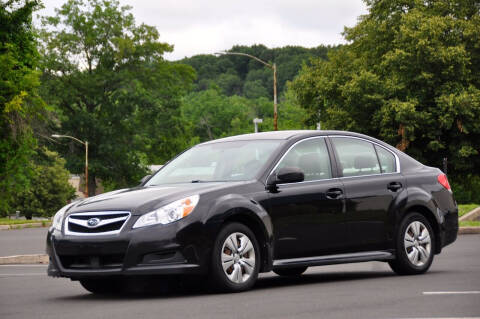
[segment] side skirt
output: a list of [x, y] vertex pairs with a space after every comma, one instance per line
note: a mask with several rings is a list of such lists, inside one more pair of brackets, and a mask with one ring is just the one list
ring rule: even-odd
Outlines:
[[286, 268], [304, 266], [312, 266], [327, 265], [347, 263], [363, 262], [372, 261], [380, 261], [391, 260], [395, 258], [394, 252], [388, 251], [370, 251], [366, 252], [343, 254], [329, 255], [325, 256], [307, 257], [288, 259], [281, 259], [273, 261], [273, 268]]

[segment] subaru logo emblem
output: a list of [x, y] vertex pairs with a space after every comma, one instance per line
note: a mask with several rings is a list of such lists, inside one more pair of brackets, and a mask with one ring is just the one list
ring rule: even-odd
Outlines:
[[100, 219], [98, 218], [91, 218], [87, 220], [87, 225], [90, 227], [95, 227], [100, 223]]

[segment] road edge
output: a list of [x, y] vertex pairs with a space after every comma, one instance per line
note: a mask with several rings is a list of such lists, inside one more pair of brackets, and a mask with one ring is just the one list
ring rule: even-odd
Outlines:
[[0, 265], [25, 264], [48, 264], [49, 260], [48, 255], [44, 254], [33, 254], [31, 255], [19, 255], [0, 257]]
[[458, 234], [480, 234], [480, 226], [464, 226], [459, 228]]
[[18, 224], [4, 225], [0, 225], [0, 230], [12, 230], [28, 228], [44, 228], [49, 227], [51, 226], [51, 222], [43, 222], [45, 223], [40, 222], [38, 223], [32, 223]]

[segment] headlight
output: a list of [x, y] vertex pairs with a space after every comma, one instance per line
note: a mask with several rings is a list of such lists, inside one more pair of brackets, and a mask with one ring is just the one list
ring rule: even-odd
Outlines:
[[75, 202], [68, 204], [60, 209], [54, 216], [53, 218], [52, 227], [57, 230], [61, 231], [62, 224], [64, 215], [68, 208], [69, 208], [75, 204]]
[[183, 218], [192, 213], [199, 200], [199, 195], [194, 195], [171, 203], [156, 210], [141, 216], [136, 222], [133, 227], [134, 228], [144, 227], [146, 226], [158, 224], [168, 224]]

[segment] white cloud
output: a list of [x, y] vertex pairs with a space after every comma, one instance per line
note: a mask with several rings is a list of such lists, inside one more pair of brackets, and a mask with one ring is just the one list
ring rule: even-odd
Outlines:
[[[313, 47], [323, 44], [336, 44], [344, 42], [341, 33], [345, 26], [353, 26], [357, 21], [358, 16], [366, 13], [365, 4], [360, 0], [291, 0], [261, 1], [245, 0], [239, 1], [221, 0], [121, 0], [121, 5], [130, 5], [137, 22], [156, 26], [161, 35], [161, 40], [174, 45], [175, 49], [173, 53], [166, 54], [166, 58], [172, 60], [203, 53], [213, 53], [217, 51], [229, 49], [234, 45], [242, 45], [263, 44], [269, 47], [279, 47], [287, 45], [299, 45], [307, 47]], [[39, 13], [53, 15], [55, 7], [59, 7], [64, 1], [58, 0], [44, 0], [45, 9]]]

